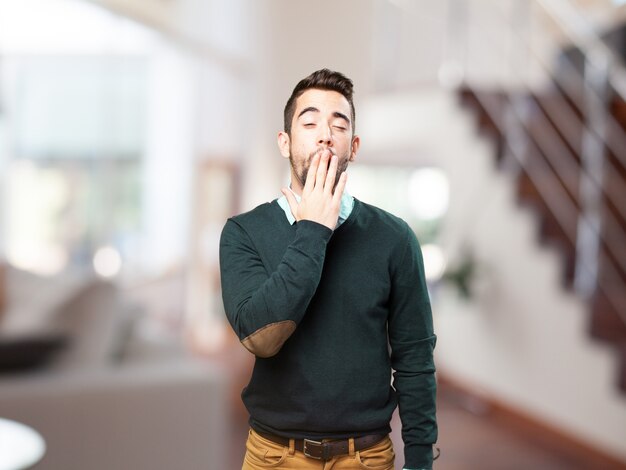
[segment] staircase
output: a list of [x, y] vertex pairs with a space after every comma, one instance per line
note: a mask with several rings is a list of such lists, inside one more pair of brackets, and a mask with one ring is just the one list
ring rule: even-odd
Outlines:
[[[603, 171], [591, 175], [585, 163], [585, 146], [594, 140], [585, 140], [585, 134], [596, 131], [590, 121], [581, 79], [569, 87], [555, 80], [545, 91], [487, 91], [464, 86], [459, 91], [461, 103], [476, 113], [479, 131], [493, 140], [496, 148], [496, 162], [499, 168], [514, 175], [518, 202], [533, 209], [540, 219], [539, 240], [557, 249], [562, 261], [561, 277], [563, 286], [582, 295], [589, 309], [588, 333], [595, 339], [610, 344], [619, 358], [616, 383], [622, 393], [626, 393], [626, 102], [612, 91], [606, 101], [608, 122], [600, 150], [604, 158]], [[597, 193], [597, 212], [590, 211], [585, 199], [590, 188]], [[595, 273], [591, 288], [581, 288], [576, 277], [585, 277], [590, 270]], [[599, 228], [597, 237], [591, 232]], [[594, 255], [590, 263], [589, 252]], [[588, 255], [580, 256], [585, 249]], [[597, 242], [597, 251], [592, 249]]]

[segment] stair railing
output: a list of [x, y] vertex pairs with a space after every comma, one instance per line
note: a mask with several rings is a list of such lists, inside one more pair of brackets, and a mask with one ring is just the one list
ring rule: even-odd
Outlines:
[[[573, 79], [565, 80], [562, 75], [555, 74], [552, 67], [533, 48], [532, 43], [518, 25], [523, 25], [527, 34], [531, 11], [526, 0], [516, 0], [513, 19], [508, 22], [516, 42], [514, 73], [519, 77], [524, 94], [533, 93], [521, 69], [519, 57], [528, 61], [534, 59], [551, 80], [573, 103], [583, 102], [583, 117], [582, 121], [558, 93], [559, 102], [546, 110], [538, 109], [544, 130], [536, 142], [528, 138], [529, 109], [527, 101], [515, 93], [507, 102], [504, 125], [498, 120], [498, 111], [493, 104], [476, 93], [476, 98], [506, 138], [509, 153], [528, 176], [568, 238], [576, 247], [575, 287], [586, 299], [590, 299], [596, 289], [600, 289], [626, 325], [626, 307], [622, 298], [599, 279], [599, 257], [601, 242], [626, 271], [626, 260], [614, 239], [608, 239], [603, 229], [602, 207], [603, 195], [625, 216], [624, 195], [607, 190], [604, 181], [609, 161], [605, 155], [608, 147], [626, 168], [626, 134], [608, 110], [607, 102], [610, 87], [626, 102], [626, 70], [621, 62], [566, 0], [536, 0], [536, 4], [544, 9], [582, 52], [586, 58], [583, 77], [566, 56], [564, 62]], [[570, 192], [577, 194], [581, 209], [579, 214], [576, 205], [561, 186], [548, 188], [542, 176], [552, 172], [566, 175], [563, 180]], [[546, 118], [550, 118], [571, 147], [579, 150], [581, 157], [580, 170], [568, 148], [562, 144], [560, 137]], [[524, 160], [528, 147], [540, 152], [546, 157], [530, 165]], [[618, 268], [610, 259], [606, 259], [603, 269], [608, 270], [610, 276], [619, 276]], [[454, 14], [449, 20], [458, 22], [450, 28], [466, 32], [468, 27], [457, 23], [467, 19]], [[622, 231], [616, 240], [626, 240], [626, 236], [617, 221], [608, 213], [610, 223]], [[573, 179], [566, 177], [571, 171], [581, 176], [577, 189], [572, 187]], [[580, 144], [574, 131], [576, 127], [584, 129]], [[467, 68], [466, 57], [461, 57], [460, 63], [463, 68]], [[501, 38], [492, 38], [492, 44], [501, 45]], [[576, 237], [571, 234], [572, 222], [576, 227]], [[578, 87], [580, 83], [584, 84], [582, 98]], [[469, 11], [466, 0], [462, 11]], [[494, 0], [494, 9], [500, 11]]]
[[[577, 265], [587, 265], [589, 270], [576, 270], [575, 286], [588, 298], [593, 294], [598, 278], [598, 268], [602, 228], [602, 191], [606, 168], [605, 142], [609, 141], [609, 120], [614, 121], [608, 108], [610, 88], [622, 99], [626, 101], [626, 73], [621, 61], [605, 43], [600, 39], [591, 26], [567, 0], [536, 0], [538, 4], [554, 19], [584, 55], [584, 91], [583, 102], [588, 125], [583, 128], [581, 162], [584, 170], [580, 184], [580, 194], [581, 208], [586, 221], [579, 220], [577, 235]], [[623, 129], [613, 121], [610, 129], [625, 140]], [[626, 159], [623, 152], [613, 147], [613, 153], [624, 163]], [[615, 206], [626, 211], [625, 207], [618, 202]], [[607, 247], [614, 248], [614, 244], [607, 242]], [[620, 259], [621, 266], [626, 266], [625, 262]]]

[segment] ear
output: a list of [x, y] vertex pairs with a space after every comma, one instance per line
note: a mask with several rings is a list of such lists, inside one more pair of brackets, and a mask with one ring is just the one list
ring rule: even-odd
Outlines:
[[290, 158], [290, 140], [289, 136], [286, 132], [282, 131], [278, 133], [277, 140], [278, 145], [281, 155], [285, 158]]
[[351, 151], [349, 159], [350, 162], [353, 162], [356, 158], [357, 153], [360, 146], [360, 138], [357, 134], [352, 138]]

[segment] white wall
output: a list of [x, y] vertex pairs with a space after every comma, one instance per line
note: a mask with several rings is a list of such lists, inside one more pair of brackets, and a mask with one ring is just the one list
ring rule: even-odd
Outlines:
[[372, 1], [352, 0], [338, 2], [327, 0], [316, 2], [314, 9], [310, 3], [285, 0], [273, 0], [263, 3], [259, 13], [259, 21], [265, 24], [261, 42], [258, 46], [259, 57], [255, 63], [255, 79], [253, 105], [257, 111], [250, 133], [251, 140], [242, 169], [243, 179], [242, 210], [248, 210], [259, 204], [280, 196], [280, 187], [285, 184], [284, 176], [288, 167], [288, 161], [281, 157], [276, 144], [276, 136], [283, 126], [283, 108], [292, 90], [298, 81], [316, 70], [325, 67], [343, 72], [355, 82], [356, 103], [371, 90], [371, 43]]
[[240, 0], [227, 2], [215, 1], [181, 0], [176, 5], [168, 30], [178, 30], [177, 36], [167, 35], [159, 42], [152, 55], [149, 91], [149, 120], [146, 138], [147, 149], [144, 161], [143, 227], [142, 254], [144, 266], [157, 273], [185, 261], [188, 255], [194, 178], [193, 172], [198, 162], [213, 159], [241, 163], [246, 152], [252, 111], [247, 104], [250, 94], [258, 29], [253, 23], [255, 8], [251, 0]]
[[195, 125], [197, 90], [197, 79], [196, 64], [192, 58], [181, 53], [177, 48], [163, 42], [158, 46], [150, 63], [150, 77], [148, 87], [148, 118], [146, 136], [146, 149], [142, 166], [142, 237], [140, 246], [142, 265], [151, 272], [159, 273], [177, 263], [186, 256], [186, 242], [188, 237], [191, 177], [192, 165], [196, 150]]

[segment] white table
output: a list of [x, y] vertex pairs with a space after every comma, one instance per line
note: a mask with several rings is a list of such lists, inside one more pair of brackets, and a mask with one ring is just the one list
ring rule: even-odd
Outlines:
[[41, 460], [45, 452], [46, 447], [45, 442], [41, 435], [31, 428], [23, 424], [6, 419], [0, 418], [0, 470], [23, 470], [31, 467]]

